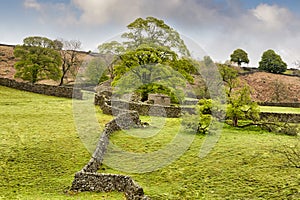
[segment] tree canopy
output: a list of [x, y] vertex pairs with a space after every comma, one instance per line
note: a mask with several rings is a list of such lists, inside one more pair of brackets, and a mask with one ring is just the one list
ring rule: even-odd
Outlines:
[[[153, 17], [147, 17], [146, 19], [138, 18], [126, 27], [130, 30], [122, 35], [122, 42], [114, 41], [98, 45], [99, 53], [112, 55], [111, 61], [108, 65], [108, 72], [113, 80], [112, 84], [115, 85], [122, 79], [125, 74], [131, 73], [136, 74], [129, 76], [132, 80], [126, 82], [123, 80], [124, 85], [133, 83], [134, 82], [140, 82], [144, 84], [144, 86], [140, 86], [137, 91], [145, 96], [148, 92], [156, 92], [168, 94], [172, 93], [173, 89], [169, 90], [166, 88], [168, 84], [161, 85], [163, 81], [161, 77], [159, 77], [158, 70], [167, 79], [170, 70], [175, 71], [188, 82], [193, 82], [193, 77], [190, 75], [197, 71], [192, 60], [188, 58], [190, 53], [180, 36], [178, 32], [160, 20]], [[138, 79], [140, 80], [134, 80], [132, 78]], [[182, 81], [177, 81], [178, 83]]]
[[46, 79], [58, 80], [61, 76], [61, 72], [60, 67], [62, 62], [61, 57], [54, 42], [48, 38], [42, 37], [28, 37], [23, 40], [24, 45], [17, 45], [14, 51], [15, 56], [19, 61], [15, 62], [15, 67], [17, 71], [15, 77], [21, 78], [32, 83], [36, 83], [38, 81]]
[[146, 45], [142, 45], [134, 50], [130, 50], [120, 55], [120, 59], [118, 63], [114, 66], [114, 71], [115, 77], [112, 85], [120, 85], [120, 80], [121, 82], [122, 88], [126, 89], [131, 88], [135, 85], [139, 85], [135, 89], [142, 95], [142, 99], [146, 101], [148, 93], [162, 93], [171, 96], [173, 102], [177, 102], [182, 100], [182, 94], [176, 95], [180, 98], [175, 98], [175, 88], [178, 89], [176, 85], [184, 86], [183, 82], [188, 80], [193, 81], [192, 75], [182, 72], [186, 70], [186, 65], [187, 60], [178, 60], [176, 53], [164, 47], [150, 47]]
[[190, 53], [186, 46], [184, 42], [181, 38], [178, 32], [169, 26], [162, 20], [152, 17], [148, 17], [145, 19], [141, 18], [137, 18], [134, 22], [130, 23], [127, 27], [129, 30], [129, 32], [123, 34], [122, 37], [128, 40], [124, 43], [129, 49], [133, 49], [138, 47], [141, 45], [146, 44], [152, 46], [163, 46], [168, 48], [174, 51], [182, 56], [190, 56]]
[[242, 63], [246, 63], [248, 64], [249, 62], [248, 55], [244, 50], [240, 49], [236, 49], [230, 56], [231, 59], [229, 59], [233, 62], [237, 63], [239, 67], [240, 66], [241, 66]]
[[265, 71], [278, 74], [281, 73], [285, 72], [287, 69], [287, 64], [281, 59], [280, 55], [279, 55], [274, 52], [275, 51], [270, 49], [266, 51], [263, 54], [259, 63], [259, 67], [258, 68]]

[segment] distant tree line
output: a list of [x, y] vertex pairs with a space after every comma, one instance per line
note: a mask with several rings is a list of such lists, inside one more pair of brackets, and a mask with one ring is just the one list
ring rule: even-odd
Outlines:
[[[273, 50], [270, 49], [262, 53], [261, 62], [260, 60], [258, 69], [269, 72], [278, 74], [280, 73], [284, 73], [287, 69], [287, 64], [281, 59], [280, 55], [276, 54], [274, 50]], [[242, 63], [244, 63], [248, 64], [249, 62], [248, 55], [244, 50], [240, 49], [236, 49], [230, 56], [230, 61], [239, 65], [237, 66], [241, 66]]]

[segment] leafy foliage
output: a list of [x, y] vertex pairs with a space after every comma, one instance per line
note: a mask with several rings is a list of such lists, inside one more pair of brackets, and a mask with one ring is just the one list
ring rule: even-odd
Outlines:
[[240, 49], [236, 49], [230, 56], [231, 59], [229, 59], [233, 62], [237, 63], [239, 67], [240, 66], [241, 66], [242, 63], [246, 63], [248, 64], [249, 62], [248, 55], [244, 50]]
[[226, 84], [228, 89], [226, 91], [228, 97], [230, 97], [230, 95], [232, 92], [233, 88], [237, 87], [239, 83], [239, 80], [237, 79], [238, 75], [238, 71], [232, 67], [228, 66], [224, 64], [218, 64], [218, 68], [221, 75], [224, 83]]
[[214, 122], [222, 120], [224, 116], [224, 110], [218, 102], [211, 99], [200, 99], [198, 105], [196, 108], [196, 115], [192, 115], [185, 113], [182, 118], [183, 118], [183, 126], [188, 130], [201, 134], [208, 134], [211, 130], [211, 129], [210, 125]]
[[195, 115], [191, 115], [187, 113], [185, 113], [182, 117], [183, 121], [182, 122], [182, 126], [187, 130], [193, 133], [201, 134], [205, 134], [204, 135], [209, 133], [209, 128], [212, 118], [213, 117], [209, 114], [203, 114], [200, 112], [199, 114]]
[[17, 45], [14, 51], [14, 55], [19, 61], [14, 65], [17, 71], [15, 77], [21, 78], [32, 83], [36, 83], [38, 81], [46, 79], [58, 80], [61, 76], [61, 72], [59, 68], [61, 64], [61, 57], [59, 53], [56, 49], [55, 43], [51, 40], [47, 38], [39, 37], [29, 37], [24, 39], [24, 45]]
[[[155, 48], [147, 46], [142, 46], [134, 50], [128, 51], [120, 56], [120, 61], [114, 68], [115, 79], [113, 80], [115, 81], [119, 80], [124, 74], [132, 70], [135, 74], [134, 68], [141, 66], [151, 65], [158, 64], [162, 64], [167, 65], [173, 61], [175, 61], [177, 56], [174, 52], [167, 49], [168, 48], [161, 47]], [[143, 82], [148, 82], [150, 77], [150, 76], [143, 75]], [[140, 75], [136, 73], [139, 77]]]
[[[160, 20], [153, 17], [147, 17], [146, 19], [138, 18], [126, 27], [130, 30], [122, 35], [123, 42], [112, 41], [112, 42], [102, 44], [98, 46], [99, 52], [106, 55], [113, 55], [108, 65], [108, 72], [113, 80], [112, 85], [115, 86], [121, 81], [123, 85], [117, 92], [127, 91], [133, 88], [132, 83], [142, 95], [144, 100], [149, 92], [154, 92], [158, 91], [163, 94], [171, 94], [172, 103], [181, 101], [183, 92], [174, 92], [183, 85], [183, 81], [194, 82], [192, 75], [197, 71], [192, 60], [187, 58], [190, 54], [184, 42], [177, 31], [165, 24], [163, 20]], [[172, 71], [179, 72], [179, 79], [173, 83], [169, 80], [172, 76], [172, 82], [175, 79]], [[151, 69], [155, 66], [159, 66], [159, 68]], [[172, 85], [173, 88], [167, 88]]]
[[258, 68], [265, 71], [278, 74], [281, 73], [285, 72], [287, 69], [287, 64], [281, 59], [280, 55], [279, 55], [274, 52], [275, 51], [270, 49], [270, 50], [265, 51], [262, 56], [260, 63], [259, 61], [259, 66]]
[[98, 50], [100, 54], [102, 54], [105, 58], [106, 63], [108, 71], [108, 73], [111, 79], [114, 79], [114, 66], [119, 59], [121, 54], [125, 53], [126, 50], [125, 49], [124, 45], [116, 41], [110, 41], [112, 42], [104, 43], [98, 46]]
[[254, 120], [254, 121], [259, 119], [259, 108], [257, 104], [251, 100], [250, 94], [250, 90], [248, 86], [244, 86], [243, 88], [234, 92], [229, 98], [227, 110], [227, 117], [231, 119], [232, 121], [232, 125], [234, 126], [238, 126], [238, 120], [243, 119], [249, 119]]
[[167, 95], [171, 98], [171, 102], [174, 103], [178, 103], [183, 100], [182, 99], [182, 98], [177, 96], [171, 89], [160, 84], [156, 83], [148, 83], [150, 84], [145, 84], [139, 87], [136, 91], [137, 93], [141, 95], [141, 101], [146, 101], [148, 98], [148, 94], [155, 93], [159, 94], [163, 94]]
[[149, 93], [156, 92], [164, 94], [171, 95], [171, 99], [173, 103], [177, 103], [182, 101], [184, 97], [183, 89], [185, 86], [186, 81], [184, 77], [178, 72], [174, 70], [169, 66], [160, 64], [153, 64], [151, 65], [145, 65], [136, 67], [126, 73], [122, 77], [121, 75], [119, 80], [113, 82], [113, 86], [115, 86], [115, 92], [118, 94], [123, 94], [127, 93], [136, 92], [140, 93], [145, 101]]
[[199, 69], [203, 83], [205, 84], [204, 87], [198, 89], [201, 89], [197, 92], [199, 97], [207, 98], [207, 99], [212, 97], [213, 96], [217, 97], [218, 95], [219, 97], [218, 90], [223, 83], [222, 84], [222, 80], [218, 76], [217, 70], [215, 64], [212, 59], [208, 56], [204, 56], [202, 61], [199, 61], [199, 66], [196, 65]]
[[129, 30], [129, 32], [122, 35], [122, 37], [129, 40], [125, 43], [128, 49], [134, 49], [144, 44], [152, 46], [161, 47], [166, 47], [184, 56], [190, 56], [190, 53], [187, 48], [184, 42], [180, 37], [179, 33], [175, 30], [166, 24], [165, 25], [164, 21], [153, 17], [148, 17], [145, 19], [141, 18], [137, 18], [134, 22], [130, 23], [127, 27]]
[[96, 85], [109, 79], [108, 75], [107, 77], [107, 72], [106, 65], [102, 58], [97, 57], [88, 62], [88, 64], [85, 71], [85, 77], [87, 78], [87, 82], [90, 84], [94, 84]]

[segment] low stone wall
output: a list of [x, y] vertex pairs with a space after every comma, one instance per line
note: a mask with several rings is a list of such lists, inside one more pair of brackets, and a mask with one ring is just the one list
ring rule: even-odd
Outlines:
[[278, 120], [280, 122], [284, 122], [299, 123], [300, 121], [300, 114], [288, 113], [277, 113], [265, 112], [261, 112], [260, 114], [260, 118], [263, 119], [269, 119], [267, 120], [273, 119]]
[[103, 113], [112, 115], [116, 116], [120, 111], [121, 110], [129, 110], [138, 112], [138, 114], [145, 116], [161, 116], [171, 118], [176, 118], [180, 117], [183, 112], [186, 112], [190, 114], [195, 114], [196, 112], [194, 108], [185, 107], [167, 106], [156, 105], [150, 104], [140, 103], [130, 102], [118, 100], [112, 100], [106, 99], [105, 95], [104, 95], [99, 94], [95, 95], [95, 105], [99, 105], [103, 112]]
[[128, 129], [134, 127], [141, 127], [141, 122], [138, 113], [134, 111], [119, 110], [120, 112], [118, 116], [105, 125], [105, 127], [99, 140], [96, 149], [91, 158], [89, 162], [84, 166], [82, 170], [76, 173], [74, 180], [72, 184], [71, 190], [76, 191], [108, 192], [114, 191], [123, 192], [128, 200], [149, 200], [150, 198], [144, 195], [144, 191], [139, 185], [135, 183], [131, 177], [122, 175], [97, 173], [98, 170], [103, 161], [103, 159], [109, 144], [109, 139], [112, 134], [116, 131], [123, 129]]
[[283, 103], [267, 102], [259, 102], [257, 103], [261, 106], [272, 106], [285, 107], [289, 107], [300, 108], [300, 103], [297, 102]]
[[42, 84], [34, 84], [22, 82], [20, 82], [10, 79], [4, 78], [0, 78], [0, 85], [20, 90], [22, 90], [36, 93], [41, 94], [52, 96], [62, 97], [69, 98], [82, 99], [82, 94], [80, 89], [69, 87], [58, 86], [54, 86]]
[[[195, 114], [195, 109], [193, 108], [168, 107], [145, 104], [130, 103], [123, 101], [112, 101], [112, 102], [106, 99], [104, 95], [96, 95], [95, 98], [95, 105], [99, 105], [102, 110], [104, 114], [115, 115], [115, 116], [127, 109], [133, 111], [137, 111], [140, 115], [144, 115], [172, 117], [173, 118], [180, 117], [181, 113], [182, 112], [186, 112], [191, 114]], [[294, 123], [299, 123], [300, 121], [300, 114], [288, 113], [279, 113], [265, 112], [261, 112], [260, 114], [260, 118], [262, 119], [273, 118], [277, 119], [279, 121], [284, 122], [288, 121]], [[109, 102], [114, 106], [109, 105], [108, 102]], [[165, 111], [165, 116], [164, 114]]]
[[143, 190], [138, 184], [134, 182], [132, 178], [128, 176], [113, 174], [87, 173], [79, 172], [75, 174], [75, 178], [73, 182], [72, 189], [72, 190], [76, 191], [80, 191], [103, 192], [109, 192], [113, 191], [124, 192], [126, 199], [135, 200], [150, 200], [150, 198], [144, 195], [144, 191]]

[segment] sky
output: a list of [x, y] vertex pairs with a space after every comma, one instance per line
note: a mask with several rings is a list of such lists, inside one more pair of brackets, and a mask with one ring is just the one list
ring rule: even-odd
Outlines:
[[196, 48], [200, 48], [216, 62], [224, 62], [230, 59], [230, 55], [236, 48], [241, 48], [247, 52], [250, 60], [249, 67], [257, 67], [262, 54], [265, 50], [272, 49], [281, 56], [290, 68], [295, 67], [294, 62], [300, 59], [300, 0], [294, 0], [170, 0], [2, 0], [0, 10], [1, 23], [0, 44], [21, 44], [24, 38], [30, 36], [43, 36], [51, 39], [80, 40], [82, 44], [82, 50], [86, 51], [90, 50], [96, 51], [99, 44], [109, 41], [127, 31], [126, 26], [139, 17], [153, 16], [162, 20], [196, 45], [191, 45], [191, 51], [197, 54]]

